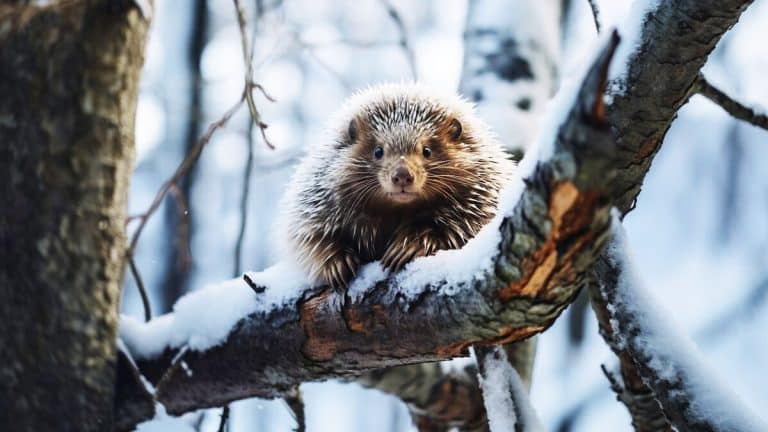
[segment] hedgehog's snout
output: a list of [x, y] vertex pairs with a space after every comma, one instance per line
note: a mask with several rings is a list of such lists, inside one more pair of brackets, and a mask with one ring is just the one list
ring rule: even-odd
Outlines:
[[396, 186], [406, 187], [412, 185], [414, 181], [414, 177], [408, 167], [403, 164], [399, 164], [394, 171], [391, 179], [392, 183]]

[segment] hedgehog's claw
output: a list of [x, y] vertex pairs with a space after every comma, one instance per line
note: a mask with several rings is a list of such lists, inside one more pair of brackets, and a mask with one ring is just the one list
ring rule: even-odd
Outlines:
[[344, 253], [339, 253], [324, 264], [321, 276], [323, 281], [334, 288], [341, 290], [345, 290], [348, 286], [349, 282], [356, 275], [359, 265], [359, 259], [354, 254]]

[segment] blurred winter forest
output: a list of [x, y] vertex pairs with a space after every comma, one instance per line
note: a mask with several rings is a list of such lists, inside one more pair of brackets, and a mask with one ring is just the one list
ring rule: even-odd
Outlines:
[[[174, 196], [188, 196], [188, 203], [167, 199], [147, 226], [138, 243], [134, 257], [156, 315], [168, 311], [181, 295], [211, 283], [270, 266], [276, 259], [273, 231], [278, 201], [297, 161], [311, 142], [323, 139], [325, 121], [355, 89], [382, 82], [418, 80], [442, 89], [455, 90], [460, 87], [468, 6], [466, 1], [347, 0], [343, 1], [243, 0], [253, 48], [253, 77], [275, 101], [254, 93], [271, 150], [245, 108], [238, 111], [225, 128], [216, 132], [195, 166], [184, 176]], [[675, 120], [645, 182], [635, 210], [624, 220], [640, 274], [681, 326], [693, 337], [724, 380], [756, 411], [768, 406], [768, 338], [768, 133], [732, 117], [704, 97], [694, 96]], [[168, 179], [205, 129], [241, 98], [245, 73], [237, 16], [231, 0], [157, 0], [143, 69], [136, 122], [136, 166], [131, 183], [128, 215], [145, 212], [163, 182]], [[583, 294], [549, 330], [540, 335], [531, 391], [532, 402], [549, 431], [632, 430], [626, 407], [616, 402], [599, 365], [615, 368], [616, 359], [599, 336], [592, 312]], [[414, 431], [406, 406], [393, 397], [354, 384], [327, 382], [302, 385], [309, 431]], [[768, 21], [768, 1], [758, 0], [719, 44], [703, 71], [709, 80], [739, 100], [756, 105], [768, 102], [768, 51], [764, 23]], [[588, 1], [565, 0], [561, 17], [559, 0], [552, 1], [552, 16], [531, 19], [512, 6], [497, 11], [514, 26], [529, 26], [527, 32], [550, 31], [535, 23], [550, 23], [563, 29], [547, 46], [556, 62], [553, 90], [584, 61], [597, 36]], [[229, 431], [288, 431], [295, 423], [283, 402], [251, 399], [232, 403]], [[535, 115], [546, 111], [550, 92], [529, 95], [525, 114], [514, 123], [493, 116], [492, 107], [480, 109], [510, 147], [523, 147], [537, 134]], [[630, 8], [630, 0], [604, 0], [598, 2], [603, 31], [621, 25]], [[121, 312], [141, 318], [143, 312], [134, 277], [126, 271]], [[220, 408], [183, 417], [204, 432], [218, 429]], [[486, 92], [494, 92], [494, 82], [483, 84]]]

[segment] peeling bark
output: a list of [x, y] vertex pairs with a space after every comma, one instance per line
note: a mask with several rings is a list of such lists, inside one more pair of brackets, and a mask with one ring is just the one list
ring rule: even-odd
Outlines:
[[112, 8], [102, 1], [70, 1], [44, 6], [0, 5], [0, 200], [0, 314], [3, 328], [0, 334], [0, 429], [18, 431], [85, 431], [110, 430], [113, 420], [116, 356], [117, 311], [123, 263], [126, 192], [132, 167], [134, 118], [139, 76], [148, 24], [136, 8]]

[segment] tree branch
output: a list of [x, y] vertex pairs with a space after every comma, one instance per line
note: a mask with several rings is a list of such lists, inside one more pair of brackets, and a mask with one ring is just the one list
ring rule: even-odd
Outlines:
[[759, 431], [768, 430], [768, 425], [756, 416], [726, 387], [722, 386], [690, 339], [680, 333], [669, 321], [670, 314], [662, 310], [644, 290], [627, 257], [627, 244], [617, 216], [612, 231], [613, 238], [595, 266], [595, 275], [598, 283], [591, 286], [591, 292], [596, 311], [601, 323], [601, 334], [614, 351], [628, 358], [627, 368], [634, 370], [646, 386], [652, 390], [666, 417], [675, 429], [681, 431]]
[[464, 432], [483, 432], [487, 430], [487, 420], [477, 379], [477, 369], [473, 364], [461, 370], [444, 371], [439, 363], [423, 363], [382, 369], [368, 372], [357, 378], [356, 382], [364, 386], [374, 388], [397, 397], [406, 403], [420, 431], [446, 431], [457, 427]]
[[[640, 30], [640, 35], [626, 34], [624, 40], [630, 46], [620, 48], [616, 66], [611, 75], [612, 101], [607, 107], [609, 121], [615, 130], [618, 148], [626, 157], [626, 164], [612, 181], [614, 205], [624, 213], [632, 208], [642, 185], [634, 180], [646, 172], [678, 110], [687, 102], [693, 91], [701, 69], [722, 35], [733, 26], [752, 0], [660, 0], [657, 6], [645, 12], [642, 17], [630, 17], [634, 19], [642, 18], [642, 25], [636, 27]], [[625, 67], [619, 67], [622, 61], [626, 62]]]
[[700, 74], [696, 83], [696, 92], [714, 102], [734, 117], [741, 120], [768, 131], [768, 116], [762, 113], [757, 112], [754, 108], [748, 107], [732, 98], [709, 82], [704, 76]]
[[513, 366], [514, 361], [507, 358], [507, 352], [504, 348], [498, 346], [494, 347], [481, 347], [476, 351], [485, 405], [492, 431], [539, 432], [544, 429], [530, 401], [525, 384]]

